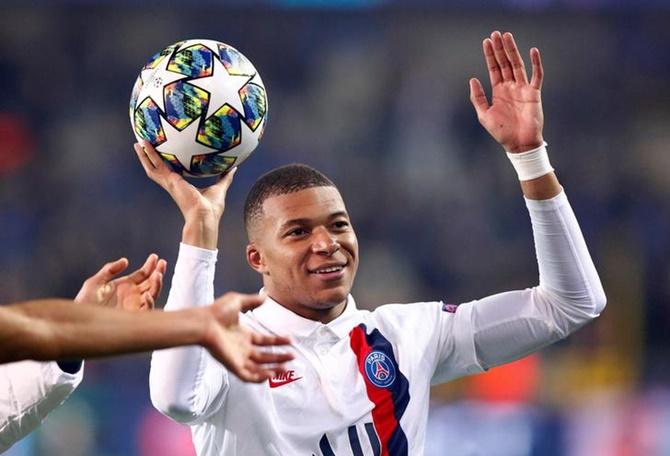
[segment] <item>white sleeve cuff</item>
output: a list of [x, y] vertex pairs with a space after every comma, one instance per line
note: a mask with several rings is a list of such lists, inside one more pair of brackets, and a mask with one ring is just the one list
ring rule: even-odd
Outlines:
[[211, 304], [214, 299], [214, 285], [213, 287], [218, 250], [209, 250], [181, 243], [177, 260], [175, 266], [170, 292], [164, 310], [176, 310], [203, 306]]
[[530, 199], [524, 196], [525, 201], [526, 205], [529, 210], [551, 211], [569, 204], [565, 191], [561, 188], [561, 192], [557, 195], [549, 199], [541, 200]]
[[186, 260], [204, 261], [211, 262], [216, 262], [218, 255], [218, 249], [212, 250], [190, 245], [182, 242], [181, 241], [179, 251], [179, 258], [183, 258]]

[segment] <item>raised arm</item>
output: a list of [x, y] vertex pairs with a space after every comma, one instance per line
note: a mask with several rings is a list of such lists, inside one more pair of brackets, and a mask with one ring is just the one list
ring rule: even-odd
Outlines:
[[[528, 80], [525, 65], [511, 33], [502, 34], [497, 31], [483, 41], [483, 51], [492, 90], [492, 99], [490, 105], [480, 81], [474, 77], [470, 81], [470, 97], [480, 122], [489, 133], [507, 152], [515, 165], [522, 156], [544, 147], [543, 130], [544, 118], [541, 100], [541, 91], [544, 75], [539, 49], [535, 48], [530, 49], [530, 58], [532, 66], [532, 79]], [[544, 168], [548, 171], [533, 178], [520, 180], [523, 193], [527, 198], [540, 200], [552, 198], [560, 193], [561, 189], [553, 169]], [[533, 155], [526, 163], [539, 165], [536, 174], [542, 173], [541, 162], [532, 163]], [[528, 159], [527, 155], [521, 159]]]
[[[219, 223], [224, 211], [226, 194], [235, 173], [235, 168], [210, 187], [200, 190], [189, 183], [166, 165], [150, 143], [135, 144], [135, 151], [148, 177], [167, 191], [179, 208], [184, 218], [181, 244], [171, 288], [165, 310], [170, 311], [201, 307], [211, 302], [214, 295], [213, 283], [217, 251]], [[150, 375], [150, 389], [152, 401], [155, 407], [165, 414], [178, 421], [188, 423], [193, 422], [215, 410], [223, 403], [228, 385], [228, 372], [206, 351], [198, 346], [159, 351], [153, 354]], [[271, 377], [271, 371], [265, 370], [253, 378], [258, 382]]]
[[148, 140], [134, 145], [135, 152], [148, 177], [164, 189], [176, 203], [184, 218], [184, 225], [182, 233], [182, 243], [188, 245], [214, 251], [217, 249], [219, 224], [225, 208], [225, 198], [236, 171], [236, 167], [226, 174], [215, 184], [203, 189], [197, 188], [189, 183], [180, 175], [171, 170]]
[[477, 358], [482, 367], [486, 368], [516, 359], [566, 336], [600, 314], [606, 303], [605, 294], [575, 216], [548, 160], [542, 130], [544, 120], [540, 94], [543, 78], [543, 71], [539, 50], [531, 48], [532, 78], [528, 81], [524, 64], [511, 34], [495, 32], [482, 43], [492, 87], [492, 100], [490, 104], [478, 79], [470, 79], [471, 99], [481, 123], [504, 148], [517, 171], [530, 215], [539, 270], [539, 285], [529, 289], [504, 293], [465, 304], [472, 307], [471, 312], [462, 312], [470, 318], [466, 323], [471, 329]]

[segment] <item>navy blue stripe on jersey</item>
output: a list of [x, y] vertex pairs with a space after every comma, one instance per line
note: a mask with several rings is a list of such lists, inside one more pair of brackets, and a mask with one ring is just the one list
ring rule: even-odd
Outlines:
[[359, 369], [365, 380], [368, 397], [375, 405], [372, 414], [374, 423], [381, 441], [381, 455], [403, 456], [408, 454], [408, 444], [406, 435], [400, 425], [400, 420], [406, 409], [410, 398], [408, 380], [400, 371], [390, 342], [376, 328], [368, 335], [366, 325], [362, 324], [350, 331], [350, 345], [357, 357]]
[[319, 447], [323, 455], [324, 456], [335, 456], [335, 453], [334, 453], [326, 435], [324, 434], [319, 443]]
[[373, 456], [381, 456], [381, 447], [380, 442], [374, 427], [372, 423], [365, 423], [365, 429], [369, 439], [373, 452]]
[[353, 456], [364, 456], [362, 448], [359, 439], [357, 431], [356, 426], [350, 426], [348, 429], [348, 433], [350, 444], [352, 450]]

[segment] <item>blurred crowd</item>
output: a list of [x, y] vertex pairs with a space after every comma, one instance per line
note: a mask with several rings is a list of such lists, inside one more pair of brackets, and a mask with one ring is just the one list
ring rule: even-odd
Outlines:
[[[347, 202], [361, 247], [361, 263], [354, 293], [360, 306], [371, 308], [384, 303], [436, 300], [459, 303], [498, 292], [536, 285], [537, 273], [530, 226], [514, 171], [501, 150], [479, 125], [468, 98], [468, 78], [476, 76], [489, 85], [480, 42], [494, 29], [513, 31], [520, 48], [540, 47], [545, 67], [543, 98], [550, 157], [578, 217], [610, 302], [602, 317], [566, 341], [512, 365], [435, 388], [426, 455], [670, 455], [670, 247], [670, 108], [670, 12], [573, 13], [568, 10], [491, 12], [481, 8], [464, 11], [448, 8], [376, 8], [356, 10], [196, 7], [169, 8], [81, 4], [57, 7], [46, 2], [41, 8], [0, 5], [0, 303], [47, 296], [73, 297], [83, 281], [105, 262], [126, 255], [135, 266], [152, 251], [174, 263], [181, 234], [181, 216], [166, 194], [146, 178], [132, 151], [133, 138], [128, 117], [130, 91], [141, 66], [154, 53], [183, 38], [209, 38], [229, 43], [244, 53], [260, 71], [269, 95], [269, 122], [261, 145], [240, 169], [230, 192], [222, 229], [215, 291], [257, 291], [261, 282], [245, 263], [242, 206], [247, 191], [260, 173], [287, 162], [305, 162], [332, 176]], [[177, 455], [193, 455], [188, 430], [153, 412], [148, 395], [148, 355], [86, 363], [85, 381], [65, 407], [55, 412], [43, 428], [6, 454], [17, 455]]]

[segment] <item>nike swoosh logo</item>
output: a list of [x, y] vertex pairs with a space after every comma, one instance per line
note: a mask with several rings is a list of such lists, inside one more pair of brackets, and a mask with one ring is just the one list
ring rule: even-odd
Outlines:
[[303, 377], [296, 377], [298, 378], [293, 378], [285, 380], [278, 380], [276, 381], [272, 379], [269, 379], [269, 384], [270, 388], [276, 388], [293, 382], [298, 380], [302, 378]]

